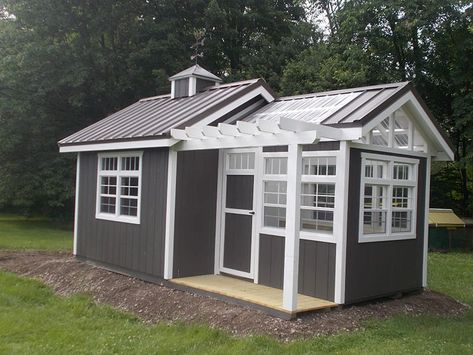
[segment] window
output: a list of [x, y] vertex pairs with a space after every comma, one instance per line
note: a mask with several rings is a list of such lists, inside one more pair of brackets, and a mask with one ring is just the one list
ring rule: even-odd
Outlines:
[[126, 153], [104, 154], [99, 154], [98, 165], [98, 185], [96, 218], [117, 221], [133, 223], [139, 223], [140, 219], [140, 189], [142, 153]]
[[361, 203], [360, 217], [362, 222], [360, 228], [360, 242], [406, 239], [415, 238], [415, 212], [418, 160], [362, 153]]
[[281, 156], [265, 156], [264, 161], [263, 190], [263, 227], [281, 228], [285, 228], [286, 224], [286, 217], [287, 171], [287, 157]]
[[255, 156], [254, 152], [247, 152], [243, 153], [238, 152], [234, 153], [227, 153], [227, 170], [250, 170], [254, 169], [255, 163]]
[[336, 156], [322, 156], [314, 152], [305, 152], [302, 161], [300, 215], [301, 231], [320, 234], [332, 234], [333, 230], [334, 212], [335, 208]]

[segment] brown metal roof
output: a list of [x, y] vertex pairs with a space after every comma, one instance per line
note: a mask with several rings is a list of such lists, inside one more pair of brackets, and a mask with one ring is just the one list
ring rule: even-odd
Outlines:
[[340, 90], [280, 98], [262, 108], [246, 118], [245, 121], [253, 122], [257, 119], [268, 120], [278, 117], [284, 116], [293, 119], [309, 122], [339, 127], [356, 126], [361, 125], [365, 123], [375, 116], [373, 113], [383, 109], [402, 94], [411, 85], [407, 82], [382, 85], [370, 86], [344, 90]]
[[238, 98], [260, 86], [263, 86], [268, 89], [266, 84], [262, 79], [258, 79], [217, 86], [213, 86], [204, 91], [193, 96], [171, 99], [169, 95], [157, 96], [143, 99], [59, 141], [59, 145], [77, 144], [94, 142], [115, 141], [131, 139], [138, 139], [155, 138], [169, 133], [171, 129], [193, 124], [230, 103]]

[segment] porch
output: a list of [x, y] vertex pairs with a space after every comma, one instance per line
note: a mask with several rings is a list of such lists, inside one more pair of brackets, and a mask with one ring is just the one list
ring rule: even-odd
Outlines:
[[283, 290], [258, 284], [244, 280], [222, 275], [201, 275], [191, 277], [177, 278], [170, 280], [171, 283], [198, 291], [202, 291], [234, 301], [250, 305], [255, 305], [271, 314], [288, 318], [292, 318], [298, 314], [306, 312], [332, 308], [338, 306], [336, 303], [321, 299], [300, 294], [298, 294], [296, 308], [291, 312], [283, 307]]

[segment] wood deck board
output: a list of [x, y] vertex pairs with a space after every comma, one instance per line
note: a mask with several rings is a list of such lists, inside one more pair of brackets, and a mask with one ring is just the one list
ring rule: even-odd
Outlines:
[[[282, 307], [282, 300], [283, 294], [282, 290], [226, 276], [218, 275], [204, 275], [173, 279], [172, 278], [171, 282], [181, 285], [210, 292], [256, 304], [262, 306], [272, 308], [282, 312], [290, 313]], [[299, 294], [296, 313], [333, 307], [338, 305], [335, 303], [317, 298]]]

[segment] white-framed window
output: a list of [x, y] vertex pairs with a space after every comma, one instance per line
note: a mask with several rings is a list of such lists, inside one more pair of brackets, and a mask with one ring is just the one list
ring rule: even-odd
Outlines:
[[321, 235], [325, 237], [329, 236], [333, 234], [333, 228], [335, 209], [336, 177], [336, 166], [337, 160], [336, 153], [326, 152], [303, 152], [302, 161], [301, 182], [300, 219], [301, 237]]
[[362, 153], [360, 200], [360, 219], [359, 242], [387, 241], [391, 240], [412, 239], [416, 238], [416, 207], [418, 164], [418, 160], [408, 158]]
[[98, 153], [98, 160], [97, 192], [96, 209], [96, 218], [101, 219], [138, 224], [140, 223], [141, 178], [142, 164], [142, 152], [122, 152], [118, 153]]
[[277, 230], [281, 231], [285, 228], [286, 224], [287, 170], [287, 153], [283, 152], [284, 153], [263, 153], [263, 214], [262, 229]]

